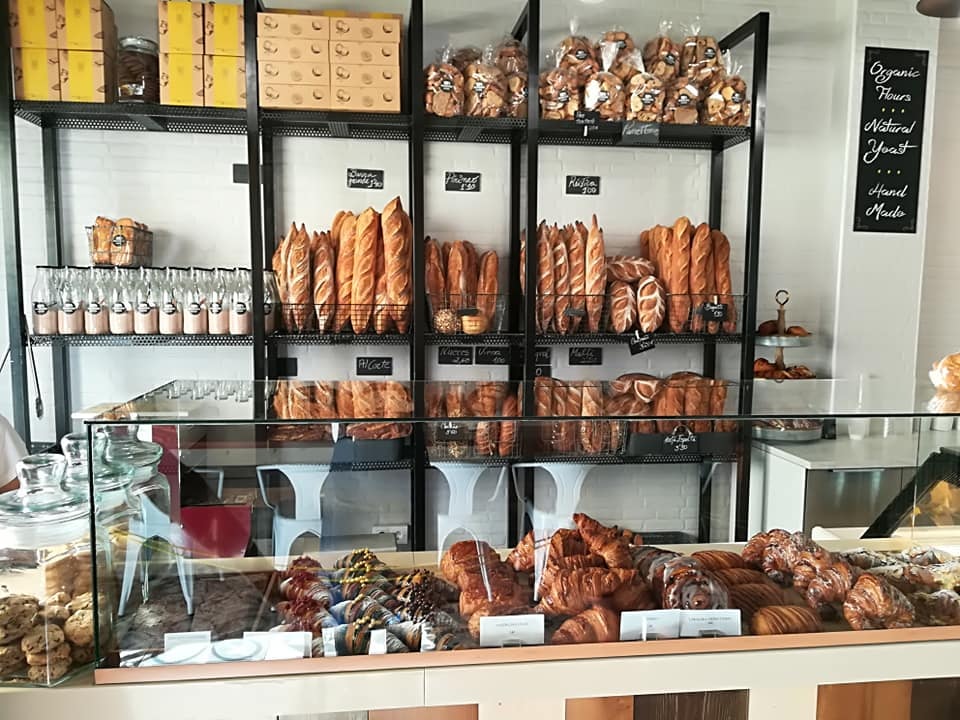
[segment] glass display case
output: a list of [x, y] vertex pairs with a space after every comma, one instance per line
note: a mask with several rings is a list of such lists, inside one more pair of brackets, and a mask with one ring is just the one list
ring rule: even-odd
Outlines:
[[[541, 378], [527, 388], [505, 382], [435, 382], [418, 386], [394, 381], [274, 382], [175, 381], [87, 422], [91, 443], [105, 433], [128, 444], [123, 462], [136, 468], [127, 491], [130, 520], [109, 565], [95, 574], [100, 592], [97, 682], [336, 671], [344, 656], [392, 655], [340, 665], [354, 669], [572, 658], [658, 652], [650, 641], [686, 643], [682, 651], [788, 646], [845, 645], [858, 630], [878, 631], [856, 644], [950, 638], [960, 620], [960, 569], [955, 514], [960, 453], [954, 415], [928, 401], [907, 413], [851, 412], [845, 405], [842, 382], [783, 392], [776, 401], [788, 410], [743, 418], [732, 411], [738, 387], [686, 373], [664, 378], [633, 374], [595, 383]], [[771, 497], [790, 492], [783, 475], [761, 461], [768, 452], [799, 456], [845, 447], [851, 452], [908, 455], [910, 468], [871, 523], [818, 525], [805, 534], [801, 522], [779, 526]], [[851, 451], [851, 427], [865, 419], [876, 432]], [[524, 393], [531, 392], [538, 417], [519, 418]], [[753, 468], [742, 468], [746, 447], [752, 448]], [[424, 413], [416, 416], [414, 399], [423, 398]], [[745, 524], [736, 516], [745, 503]]]

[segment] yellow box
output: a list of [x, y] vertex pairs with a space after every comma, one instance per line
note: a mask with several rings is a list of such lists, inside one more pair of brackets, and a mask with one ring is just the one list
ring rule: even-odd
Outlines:
[[362, 87], [338, 87], [331, 89], [330, 100], [330, 107], [334, 110], [346, 110], [380, 112], [400, 112], [400, 92], [391, 89]]
[[319, 110], [330, 109], [330, 89], [326, 86], [309, 86], [260, 83], [260, 107], [296, 109], [306, 109]]
[[55, 0], [11, 0], [9, 8], [9, 16], [10, 38], [11, 47], [38, 48], [57, 48], [57, 16]]
[[244, 15], [242, 5], [207, 2], [204, 9], [204, 25], [205, 29], [204, 50], [205, 55], [220, 55], [242, 57], [245, 53], [244, 30]]
[[362, 87], [393, 88], [399, 90], [400, 76], [399, 67], [393, 66], [334, 64], [330, 68], [331, 87]]
[[401, 30], [400, 19], [393, 17], [381, 18], [337, 17], [330, 20], [330, 39], [354, 41], [399, 43], [401, 38]]
[[394, 43], [339, 41], [330, 40], [329, 54], [331, 63], [380, 65], [384, 66], [388, 65], [400, 67], [399, 45]]
[[160, 92], [162, 104], [193, 106], [204, 106], [204, 71], [202, 55], [186, 55], [165, 53], [160, 55]]
[[77, 50], [100, 51], [112, 57], [117, 55], [117, 32], [113, 13], [109, 5], [101, 0], [57, 0], [58, 48], [62, 50]]
[[311, 39], [265, 38], [258, 38], [258, 60], [305, 62], [328, 62], [328, 41]]
[[15, 98], [25, 100], [53, 100], [57, 101], [61, 99], [59, 65], [59, 57], [57, 49], [15, 48], [13, 52], [14, 80]]
[[204, 105], [210, 107], [217, 107], [238, 108], [246, 106], [246, 89], [245, 58], [226, 56], [205, 56], [203, 60], [204, 80]]
[[116, 102], [116, 59], [112, 56], [100, 51], [70, 50], [59, 50], [60, 94], [62, 101], [105, 103]]
[[327, 86], [330, 82], [330, 66], [325, 62], [288, 62], [271, 60], [259, 63], [260, 79], [262, 83], [273, 84], [310, 85]]
[[186, 2], [178, 0], [158, 0], [158, 28], [159, 50], [162, 53], [193, 54], [201, 55], [204, 51], [204, 4], [200, 2]]
[[330, 19], [320, 15], [289, 13], [273, 11], [269, 13], [258, 13], [258, 37], [294, 38], [329, 39], [329, 29]]

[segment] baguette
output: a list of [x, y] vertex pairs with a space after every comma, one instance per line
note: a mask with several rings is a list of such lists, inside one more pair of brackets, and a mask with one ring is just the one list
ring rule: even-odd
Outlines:
[[336, 268], [337, 304], [337, 315], [334, 329], [338, 332], [344, 332], [351, 321], [350, 312], [350, 306], [352, 302], [352, 282], [354, 271], [354, 260], [356, 240], [356, 216], [348, 212], [342, 221], [338, 238], [338, 244]]
[[[539, 418], [548, 418], [552, 416], [554, 395], [553, 390], [553, 382], [550, 378], [536, 377], [534, 383], [534, 393], [535, 415]], [[539, 437], [541, 450], [548, 451], [552, 444], [552, 425], [545, 420], [538, 422], [539, 430]]]
[[431, 309], [434, 314], [445, 307], [445, 269], [439, 244], [436, 240], [428, 236], [425, 241], [425, 280]]
[[526, 231], [522, 229], [520, 237], [520, 249], [519, 268], [521, 293], [526, 294], [526, 274], [527, 270], [526, 265], [526, 259], [527, 255], [526, 248]]
[[553, 267], [553, 255], [549, 228], [542, 221], [538, 228], [537, 247], [537, 259], [538, 281], [537, 293], [539, 310], [538, 314], [539, 322], [538, 333], [544, 333], [550, 332], [553, 326], [555, 299], [555, 279]]
[[615, 333], [624, 333], [630, 331], [636, 325], [638, 308], [637, 298], [631, 285], [621, 280], [614, 280], [609, 287], [609, 317], [610, 329]]
[[[500, 423], [498, 443], [498, 453], [500, 457], [508, 457], [514, 454], [516, 449], [517, 422], [504, 420]], [[504, 418], [516, 418], [519, 414], [519, 403], [517, 395], [511, 392], [506, 397], [504, 401], [501, 413]]]
[[646, 277], [639, 283], [636, 294], [637, 304], [637, 320], [640, 330], [645, 333], [655, 332], [662, 326], [666, 313], [666, 295], [662, 283], [655, 277], [651, 275]]
[[[504, 388], [502, 383], [496, 382], [480, 382], [477, 388], [476, 406], [474, 412], [478, 417], [491, 418], [496, 417], [499, 404], [503, 395]], [[499, 437], [499, 423], [490, 421], [482, 421], [477, 423], [474, 440], [475, 452], [482, 456], [492, 456], [498, 454]]]
[[[684, 397], [684, 416], [690, 417], [710, 415], [710, 408], [712, 389], [709, 379], [697, 376], [686, 379]], [[695, 420], [687, 423], [690, 430], [695, 433], [710, 432], [712, 424], [710, 420]]]
[[691, 306], [689, 293], [690, 287], [690, 249], [691, 245], [690, 222], [688, 218], [680, 217], [673, 226], [671, 243], [672, 253], [666, 272], [667, 284], [667, 290], [670, 295], [668, 315], [670, 332], [681, 333], [687, 327]]
[[481, 256], [477, 290], [477, 305], [480, 311], [488, 319], [488, 329], [493, 327], [496, 312], [498, 289], [499, 257], [495, 251], [487, 251]]
[[317, 321], [318, 332], [327, 332], [332, 328], [335, 317], [336, 303], [335, 263], [334, 252], [330, 244], [328, 233], [314, 234], [313, 269], [313, 300]]
[[[566, 387], [566, 397], [564, 410], [564, 414], [569, 417], [578, 417], [582, 415], [583, 393], [583, 386], [579, 383], [569, 383]], [[566, 441], [571, 445], [570, 452], [579, 452], [580, 421], [570, 420], [562, 422], [563, 428], [563, 436], [570, 439]]]
[[[596, 419], [582, 420], [579, 425], [579, 432], [580, 448], [583, 453], [590, 454], [600, 454], [603, 450], [603, 422]], [[601, 387], [596, 384], [585, 384], [582, 388], [581, 417], [596, 418], [603, 414], [603, 395]]]
[[[710, 409], [709, 414], [715, 417], [719, 417], [723, 416], [726, 404], [728, 389], [725, 381], [715, 379], [711, 381], [710, 398]], [[722, 420], [718, 419], [714, 421], [714, 430], [717, 432], [734, 432], [737, 426], [736, 421]]]
[[[639, 238], [640, 256], [647, 259], [653, 264], [653, 257], [650, 248], [650, 237], [653, 229], [651, 229], [641, 231]], [[655, 274], [655, 267], [654, 270], [651, 274]]]
[[709, 300], [710, 276], [713, 266], [713, 244], [709, 225], [702, 223], [696, 229], [693, 235], [690, 253], [689, 287], [692, 303], [692, 314], [690, 318], [690, 331], [696, 333], [703, 333], [706, 329], [706, 323], [700, 311], [701, 306]]
[[603, 233], [597, 222], [597, 218], [594, 213], [587, 238], [585, 255], [586, 259], [586, 294], [587, 328], [589, 333], [598, 333], [600, 330], [606, 280], [606, 262]]
[[462, 241], [462, 246], [465, 253], [464, 273], [465, 307], [476, 308], [476, 296], [478, 284], [479, 264], [479, 256], [475, 247], [470, 241]]
[[409, 216], [403, 209], [400, 198], [396, 197], [387, 204], [381, 217], [381, 225], [384, 256], [384, 269], [386, 276], [386, 301], [389, 306], [388, 311], [400, 333], [405, 333], [409, 330], [410, 312], [413, 300], [412, 279], [412, 227]]
[[628, 283], [633, 283], [655, 274], [653, 263], [642, 257], [638, 257], [618, 255], [606, 257], [607, 281], [619, 280]]
[[570, 306], [574, 313], [571, 317], [569, 332], [576, 333], [583, 321], [586, 308], [585, 300], [586, 286], [585, 272], [586, 268], [586, 237], [574, 226], [565, 226], [564, 231], [567, 244], [567, 249], [569, 268], [571, 302]]
[[343, 223], [349, 213], [347, 211], [339, 210], [336, 214], [331, 224], [331, 227], [328, 235], [329, 243], [334, 251], [335, 253], [339, 247], [340, 235]]
[[288, 301], [287, 275], [286, 268], [289, 252], [289, 244], [286, 238], [280, 238], [272, 258], [272, 267], [278, 287], [280, 308], [281, 312], [281, 323], [284, 329], [293, 329], [288, 323], [286, 308]]
[[466, 307], [466, 285], [465, 280], [467, 269], [466, 265], [468, 261], [463, 241], [458, 240], [450, 245], [446, 261], [446, 287], [448, 295], [447, 303], [449, 308], [453, 310], [459, 310]]
[[355, 381], [341, 381], [337, 389], [336, 398], [336, 404], [337, 416], [342, 419], [350, 419], [355, 417], [354, 404], [353, 398]]
[[386, 268], [386, 261], [384, 244], [382, 236], [377, 238], [376, 250], [375, 285], [373, 315], [373, 331], [378, 334], [389, 332], [393, 324], [390, 310], [389, 293], [388, 287], [389, 283]]
[[554, 292], [555, 296], [554, 315], [555, 330], [561, 334], [566, 334], [570, 331], [571, 318], [568, 312], [570, 305], [570, 270], [569, 259], [566, 245], [559, 229], [554, 225], [549, 231], [549, 236], [552, 248], [553, 264], [555, 283]]
[[310, 251], [311, 242], [304, 226], [299, 229], [292, 238], [288, 263], [288, 292], [292, 307], [293, 331], [298, 332], [303, 332], [309, 329], [313, 317], [312, 304], [312, 259]]
[[654, 401], [654, 414], [660, 418], [656, 422], [658, 432], [668, 434], [672, 433], [680, 425], [680, 421], [664, 418], [677, 418], [682, 416], [684, 411], [684, 386], [672, 377], [667, 379]]
[[372, 318], [376, 287], [376, 273], [378, 261], [378, 252], [381, 247], [379, 214], [373, 208], [367, 207], [356, 220], [353, 274], [351, 292], [351, 324], [355, 334], [365, 333], [368, 329]]
[[[575, 452], [577, 433], [577, 424], [566, 421], [560, 420], [553, 425], [552, 434], [552, 447], [555, 452], [566, 455]], [[552, 412], [555, 417], [561, 418], [580, 413], [580, 406], [568, 405], [569, 397], [569, 385], [555, 381], [553, 388], [553, 403]]]
[[732, 283], [730, 267], [730, 244], [726, 235], [718, 230], [711, 232], [714, 245], [714, 260], [716, 280], [716, 290], [719, 296], [719, 301], [727, 305], [727, 318], [722, 324], [722, 330], [726, 333], [736, 333], [737, 315], [735, 300], [732, 291]]

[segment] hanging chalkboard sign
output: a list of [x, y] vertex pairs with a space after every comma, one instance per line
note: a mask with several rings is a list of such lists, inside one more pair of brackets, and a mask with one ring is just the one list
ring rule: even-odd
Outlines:
[[450, 192], [480, 192], [481, 188], [481, 173], [477, 172], [455, 172], [447, 171], [445, 174], [445, 191]]
[[593, 366], [602, 365], [603, 361], [603, 349], [600, 347], [582, 347], [578, 346], [569, 348], [568, 357], [568, 364], [571, 366]]
[[600, 176], [576, 175], [566, 175], [566, 195], [586, 195], [595, 196], [600, 194]]
[[928, 58], [928, 51], [866, 47], [861, 106], [854, 231], [885, 233], [916, 233], [917, 227]]
[[475, 350], [475, 362], [479, 365], [509, 365], [511, 362], [513, 348], [509, 347], [485, 346], [478, 346]]
[[393, 374], [393, 357], [358, 357], [356, 360], [356, 374], [359, 376], [389, 376]]
[[473, 365], [474, 359], [473, 348], [468, 346], [443, 346], [438, 349], [438, 364], [443, 365]]
[[347, 168], [347, 187], [351, 189], [384, 189], [384, 170], [372, 169]]

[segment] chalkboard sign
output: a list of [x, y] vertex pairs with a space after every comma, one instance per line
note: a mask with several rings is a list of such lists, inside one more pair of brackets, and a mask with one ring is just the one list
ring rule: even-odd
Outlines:
[[927, 51], [866, 47], [862, 94], [854, 228], [854, 232], [916, 233], [917, 224], [928, 56]]
[[648, 333], [642, 334], [638, 332], [631, 336], [628, 342], [629, 353], [634, 356], [655, 349], [655, 340], [652, 334]]
[[603, 361], [602, 347], [570, 347], [568, 355], [568, 364], [571, 366], [597, 366], [602, 365]]
[[453, 422], [443, 422], [440, 426], [440, 437], [441, 441], [451, 442], [464, 441], [466, 438], [466, 433], [463, 425]]
[[445, 190], [449, 192], [480, 192], [481, 186], [481, 173], [457, 172], [451, 172], [445, 172]]
[[475, 361], [477, 365], [500, 365], [505, 366], [510, 364], [512, 348], [508, 347], [494, 347], [478, 346], [475, 350]]
[[353, 189], [384, 189], [384, 170], [369, 169], [347, 168], [347, 187]]
[[663, 443], [663, 453], [670, 455], [682, 455], [697, 454], [699, 451], [699, 440], [697, 436], [686, 427], [681, 425], [672, 433], [664, 438]]
[[600, 194], [600, 176], [566, 175], [566, 195], [585, 195], [596, 196]]
[[700, 313], [703, 318], [709, 321], [716, 321], [721, 322], [727, 320], [727, 305], [722, 303], [706, 302], [700, 308]]
[[589, 127], [597, 127], [600, 122], [600, 115], [598, 111], [580, 110], [576, 110], [574, 114], [574, 122], [578, 125]]
[[356, 360], [356, 374], [359, 376], [389, 376], [393, 374], [393, 357], [358, 357]]
[[438, 348], [438, 363], [441, 365], [472, 365], [474, 361], [473, 348], [468, 346], [443, 346]]
[[552, 366], [548, 365], [536, 365], [534, 371], [535, 377], [544, 377], [548, 378], [552, 377]]
[[548, 365], [552, 363], [552, 349], [548, 347], [539, 346], [535, 348], [535, 365]]
[[659, 144], [660, 125], [657, 123], [634, 121], [627, 121], [623, 123], [620, 145], [655, 145]]

